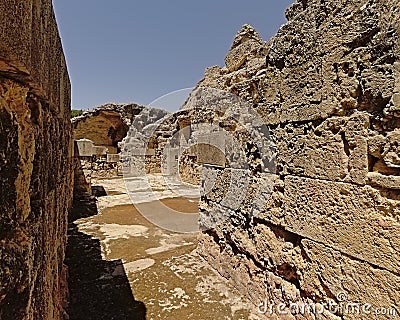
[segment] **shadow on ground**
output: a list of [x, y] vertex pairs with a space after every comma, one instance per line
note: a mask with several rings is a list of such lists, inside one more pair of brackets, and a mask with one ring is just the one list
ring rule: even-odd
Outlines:
[[91, 216], [97, 214], [97, 210], [95, 200], [88, 195], [74, 201], [74, 205], [70, 217], [68, 232], [68, 242], [66, 254], [66, 262], [69, 272], [69, 298], [70, 302], [68, 310], [70, 320], [100, 320], [104, 319], [127, 320], [146, 320], [146, 309], [144, 303], [135, 300], [126, 274], [121, 260], [106, 261], [102, 259], [100, 241], [86, 234], [79, 231], [77, 225], [73, 222], [78, 218]]

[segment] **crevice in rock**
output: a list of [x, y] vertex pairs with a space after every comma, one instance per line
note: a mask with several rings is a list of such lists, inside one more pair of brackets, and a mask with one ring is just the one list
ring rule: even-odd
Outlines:
[[327, 286], [321, 276], [322, 275], [317, 275], [318, 277], [319, 282], [321, 285], [325, 293], [326, 298], [331, 299], [337, 303], [339, 302], [335, 294], [333, 294], [329, 287], [330, 286]]
[[284, 263], [282, 264], [277, 266], [276, 269], [278, 275], [282, 277], [282, 278], [295, 285], [298, 290], [301, 291], [301, 288], [299, 276], [297, 273], [297, 269], [296, 266], [288, 264], [289, 263]]
[[[374, 189], [378, 190], [381, 196], [390, 200], [399, 201], [400, 201], [400, 190], [387, 189], [380, 187], [374, 187]], [[395, 206], [394, 204], [393, 206], [393, 211], [391, 212], [394, 212]], [[400, 273], [399, 274], [400, 276]]]
[[373, 172], [375, 170], [373, 170], [375, 165], [379, 160], [379, 159], [370, 154], [368, 154], [368, 170], [369, 172]]
[[275, 235], [277, 238], [281, 238], [282, 239], [286, 242], [290, 242], [291, 243], [295, 246], [299, 245], [302, 239], [302, 237], [294, 233], [284, 229], [283, 227], [275, 225], [267, 221], [263, 220], [259, 218], [254, 218], [254, 225], [264, 225], [268, 227]]
[[229, 245], [233, 252], [235, 256], [242, 256], [253, 262], [255, 266], [261, 270], [261, 271], [265, 271], [266, 270], [265, 266], [261, 263], [252, 255], [247, 251], [246, 250], [242, 250], [237, 246], [235, 242], [232, 238], [230, 234], [226, 233], [224, 234], [225, 238], [226, 244]]
[[12, 114], [2, 110], [0, 113], [0, 170], [1, 179], [0, 184], [0, 208], [2, 213], [0, 227], [0, 239], [6, 238], [13, 230], [16, 226], [16, 208], [15, 203], [17, 195], [17, 191], [15, 189], [14, 183], [18, 175], [18, 162], [20, 156], [18, 150], [18, 126]]
[[349, 156], [350, 158], [351, 153], [350, 152], [350, 146], [347, 140], [344, 132], [341, 132], [341, 138], [343, 143], [344, 151], [348, 158]]

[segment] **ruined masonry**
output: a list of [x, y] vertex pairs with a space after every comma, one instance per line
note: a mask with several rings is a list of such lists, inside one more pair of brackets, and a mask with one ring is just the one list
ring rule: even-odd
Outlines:
[[[26, 1], [0, 1], [0, 170], [2, 178], [0, 184], [0, 319], [64, 319], [68, 293], [66, 286], [67, 270], [63, 264], [66, 242], [67, 215], [72, 199], [74, 167], [77, 184], [85, 180], [84, 169], [76, 158], [73, 166], [74, 139], [80, 141], [75, 147], [84, 159], [99, 154], [106, 163], [118, 161], [120, 151], [125, 150], [125, 170], [134, 176], [136, 171], [155, 173], [178, 174], [187, 182], [201, 184], [200, 219], [203, 229], [199, 237], [198, 252], [220, 273], [257, 306], [268, 307], [283, 304], [285, 316], [274, 314], [279, 319], [393, 319], [393, 311], [400, 315], [400, 62], [400, 1], [366, 0], [298, 0], [286, 12], [288, 21], [269, 42], [265, 42], [251, 26], [245, 25], [236, 36], [225, 60], [227, 66], [210, 68], [181, 110], [174, 114], [133, 104], [101, 106], [70, 122], [70, 86], [61, 44], [50, 0]], [[352, 307], [321, 314], [295, 314], [289, 305], [323, 305], [330, 301]], [[356, 309], [368, 305], [367, 311], [386, 310], [386, 315], [357, 314]], [[259, 131], [268, 133], [268, 140], [260, 139]], [[198, 108], [206, 101], [210, 102], [210, 109]], [[89, 192], [89, 186], [82, 182], [81, 191]], [[260, 119], [251, 119], [251, 113], [258, 115]], [[266, 310], [265, 319], [272, 317]]]
[[[358, 305], [371, 304], [370, 311], [382, 308], [400, 311], [400, 276], [399, 272], [400, 224], [400, 60], [400, 1], [339, 1], [299, 0], [286, 11], [288, 21], [268, 43], [264, 42], [252, 27], [244, 26], [237, 35], [225, 60], [227, 66], [209, 68], [199, 86], [206, 86], [230, 91], [250, 103], [262, 117], [276, 146], [276, 170], [269, 172], [249, 172], [253, 179], [245, 199], [240, 208], [231, 208], [228, 202], [220, 204], [230, 180], [237, 174], [232, 169], [209, 166], [204, 170], [205, 180], [213, 178], [217, 184], [203, 196], [200, 204], [202, 213], [210, 215], [224, 211], [229, 218], [201, 235], [199, 249], [204, 258], [256, 304], [308, 304], [342, 302]], [[336, 314], [326, 313], [320, 317], [330, 319], [386, 319], [394, 316], [359, 315], [339, 309]], [[254, 199], [255, 190], [261, 190], [261, 199]], [[285, 319], [296, 319], [289, 312]]]
[[[137, 161], [144, 166], [140, 172], [162, 172], [161, 157], [180, 158], [179, 167], [163, 171], [168, 175], [179, 170], [182, 178], [196, 184], [199, 164], [206, 164], [202, 169], [202, 197], [200, 203], [200, 220], [204, 228], [198, 248], [202, 256], [256, 305], [314, 306], [331, 303], [342, 304], [344, 308], [321, 315], [324, 319], [369, 319], [372, 314], [356, 314], [365, 305], [370, 312], [381, 309], [388, 314], [379, 316], [384, 319], [400, 313], [399, 249], [400, 239], [400, 136], [399, 33], [400, 9], [398, 0], [389, 4], [383, 1], [315, 1], [296, 1], [286, 12], [288, 21], [269, 42], [264, 42], [251, 26], [246, 25], [239, 31], [225, 60], [227, 66], [207, 68], [205, 76], [181, 110], [140, 128], [131, 127], [125, 142], [126, 152], [132, 157], [144, 156]], [[235, 165], [234, 161], [216, 161], [210, 150], [202, 145], [186, 155], [179, 150], [196, 140], [196, 128], [205, 124], [221, 127], [238, 141], [248, 163], [248, 169]], [[261, 153], [245, 133], [244, 115], [236, 119], [229, 110], [235, 102], [220, 92], [229, 92], [239, 97], [247, 109], [257, 111], [269, 133], [267, 152]], [[227, 103], [231, 107], [212, 109], [192, 107], [197, 98], [198, 102]], [[136, 155], [138, 148], [152, 149], [158, 161], [148, 162], [152, 155], [142, 152]], [[285, 318], [294, 319], [300, 315], [292, 315], [287, 308]], [[229, 148], [226, 141], [220, 144], [226, 155]], [[165, 148], [172, 140], [176, 143], [165, 154]], [[313, 319], [314, 315], [307, 313], [304, 317]], [[135, 163], [130, 168], [139, 169]]]
[[27, 1], [18, 1], [0, 0], [0, 177], [0, 319], [38, 319], [45, 320], [64, 319], [67, 305], [67, 271], [63, 264], [66, 244], [67, 218], [72, 196], [72, 135], [70, 119], [70, 84], [65, 61], [51, 2], [50, 0]]

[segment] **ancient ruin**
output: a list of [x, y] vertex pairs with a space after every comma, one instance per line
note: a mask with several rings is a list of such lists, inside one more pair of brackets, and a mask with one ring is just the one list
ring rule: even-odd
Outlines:
[[[399, 272], [400, 216], [400, 1], [364, 0], [339, 1], [297, 0], [286, 12], [287, 22], [271, 40], [265, 42], [251, 25], [244, 25], [235, 37], [222, 67], [210, 67], [182, 107], [175, 113], [136, 104], [105, 104], [70, 120], [70, 83], [50, 0], [13, 5], [0, 0], [0, 86], [1, 144], [0, 293], [0, 319], [78, 319], [90, 311], [89, 319], [110, 318], [110, 314], [125, 319], [146, 319], [146, 307], [151, 317], [186, 317], [184, 307], [197, 307], [198, 317], [224, 316], [239, 319], [391, 319], [400, 316], [400, 277]], [[151, 224], [152, 218], [162, 211], [155, 202], [178, 212], [181, 205], [191, 210], [180, 215], [172, 212], [167, 224]], [[195, 223], [198, 229], [173, 227], [178, 218], [182, 225]], [[136, 301], [132, 293], [137, 286], [144, 302]], [[187, 281], [187, 290], [202, 297], [197, 300], [180, 287]], [[149, 298], [142, 293], [150, 292], [162, 302]], [[145, 206], [150, 207], [150, 218], [142, 213]], [[69, 240], [66, 261], [67, 225]]]
[[[224, 68], [214, 67], [207, 70], [205, 79], [199, 85], [229, 90], [252, 104], [262, 117], [276, 146], [276, 172], [254, 173], [254, 182], [239, 209], [220, 204], [224, 186], [235, 174], [230, 168], [207, 167], [205, 175], [218, 176], [217, 183], [201, 200], [201, 210], [217, 214], [222, 210], [229, 213], [227, 220], [202, 234], [199, 249], [205, 258], [254, 302], [265, 306], [265, 302], [278, 305], [327, 303], [329, 299], [338, 304], [344, 302], [361, 306], [366, 304], [375, 309], [384, 307], [398, 310], [399, 292], [398, 264], [400, 191], [398, 145], [400, 130], [398, 93], [399, 87], [399, 2], [388, 3], [381, 1], [298, 1], [286, 11], [288, 21], [268, 43], [264, 43], [250, 26], [244, 26], [235, 39]], [[360, 319], [359, 315], [336, 309], [337, 318]], [[274, 185], [259, 199], [254, 199], [254, 189], [268, 190], [270, 180]]]
[[[251, 26], [245, 25], [237, 35], [225, 60], [227, 66], [210, 68], [196, 90], [200, 90], [202, 99], [209, 93], [203, 88], [214, 88], [230, 92], [253, 106], [267, 127], [276, 156], [272, 165], [253, 144], [240, 144], [246, 154], [253, 153], [253, 158], [247, 157], [249, 169], [229, 165], [229, 161], [199, 160], [199, 156], [210, 153], [200, 146], [193, 155], [195, 166], [203, 163], [203, 186], [213, 185], [202, 192], [200, 215], [216, 217], [200, 237], [199, 251], [212, 265], [255, 303], [311, 305], [343, 302], [344, 294], [348, 303], [371, 306], [376, 309], [383, 306], [396, 311], [399, 297], [397, 257], [400, 199], [399, 123], [398, 90], [398, 7], [375, 1], [355, 1], [351, 3], [321, 3], [317, 1], [299, 1], [287, 10], [288, 23], [266, 44]], [[208, 108], [184, 108], [174, 117], [184, 119], [190, 137], [182, 137], [182, 127], [171, 125], [164, 119], [154, 125], [151, 133], [165, 141], [177, 135], [175, 148], [169, 148], [167, 158], [181, 158], [181, 148], [195, 141], [194, 123], [215, 125], [241, 140], [234, 116], [223, 110], [221, 115], [214, 111], [210, 117]], [[242, 191], [246, 187], [247, 193], [239, 205], [226, 200], [227, 194], [237, 191], [237, 197]], [[358, 318], [337, 309], [331, 317]], [[246, 179], [250, 182], [239, 189], [226, 189], [231, 185]], [[192, 167], [189, 158], [184, 158], [183, 167]], [[227, 149], [220, 148], [228, 159]], [[207, 136], [212, 131], [202, 128]], [[154, 140], [149, 133], [147, 140]]]

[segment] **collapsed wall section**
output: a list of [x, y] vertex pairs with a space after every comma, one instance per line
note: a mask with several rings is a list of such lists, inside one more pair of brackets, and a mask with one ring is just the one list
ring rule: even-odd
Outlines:
[[122, 104], [108, 103], [86, 111], [82, 115], [72, 119], [73, 135], [75, 140], [84, 139], [89, 139], [97, 146], [102, 146], [107, 147], [109, 154], [115, 154], [120, 151], [118, 145], [126, 136], [129, 128], [136, 116], [140, 114], [145, 107], [134, 103], [128, 104]]
[[67, 296], [66, 279], [67, 272], [63, 264], [66, 240], [67, 216], [72, 196], [72, 134], [70, 120], [70, 83], [51, 0], [11, 1], [0, 0], [0, 149], [0, 170], [1, 174], [0, 191], [0, 280], [0, 319], [64, 319]]
[[[230, 91], [253, 105], [263, 119], [276, 146], [276, 171], [260, 173], [248, 172], [254, 182], [248, 187], [246, 199], [238, 209], [219, 204], [227, 185], [235, 174], [233, 169], [208, 166], [203, 170], [205, 181], [212, 178], [217, 183], [201, 198], [201, 212], [211, 215], [223, 211], [229, 218], [211, 229], [204, 231], [200, 238], [199, 251], [220, 273], [228, 278], [257, 305], [302, 304], [341, 302], [358, 306], [371, 305], [370, 312], [384, 308], [392, 313], [381, 318], [400, 314], [399, 260], [400, 236], [400, 161], [399, 154], [400, 130], [399, 67], [400, 3], [375, 0], [353, 1], [298, 1], [286, 10], [288, 21], [268, 43], [263, 42], [253, 28], [245, 25], [235, 38], [232, 48], [225, 59], [226, 66], [207, 69], [205, 78], [199, 85]], [[369, 316], [337, 309], [333, 312], [325, 312], [325, 318], [361, 319]], [[254, 190], [261, 190], [261, 199], [254, 199]], [[296, 317], [286, 308], [285, 315], [289, 318]]]

